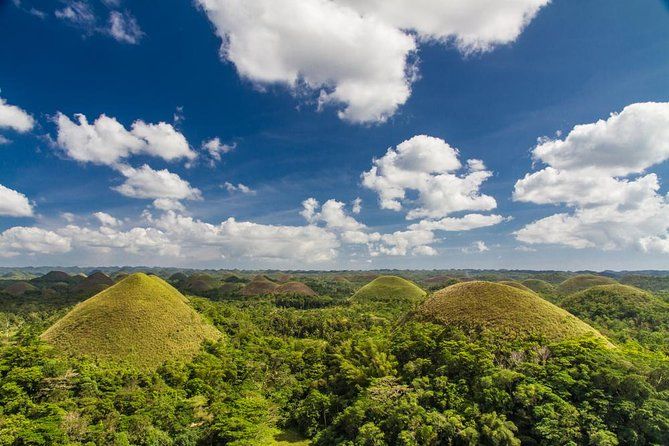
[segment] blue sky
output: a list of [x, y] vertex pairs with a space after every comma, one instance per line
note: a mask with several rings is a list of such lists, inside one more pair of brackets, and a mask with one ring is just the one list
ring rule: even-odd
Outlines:
[[[415, 12], [415, 22], [405, 24], [371, 0], [367, 9], [336, 0], [336, 12], [323, 0], [281, 0], [298, 18], [282, 22], [265, 0], [252, 0], [248, 4], [275, 16], [266, 24], [232, 0], [164, 1], [158, 9], [149, 3], [112, 0], [42, 2], [0, 1], [0, 99], [33, 118], [29, 130], [0, 119], [0, 184], [8, 191], [0, 208], [0, 265], [164, 265], [201, 267], [402, 268], [663, 269], [669, 262], [667, 185], [669, 74], [669, 5], [660, 0], [606, 1], [530, 0], [504, 28], [492, 30], [488, 22], [514, 16], [514, 11], [477, 11], [476, 1], [463, 19], [457, 10], [441, 10], [436, 24]], [[364, 184], [361, 175], [404, 141], [414, 141], [406, 154], [431, 164], [448, 163], [456, 147], [461, 169], [419, 170], [379, 173], [376, 185]], [[87, 140], [74, 114], [83, 114], [91, 125], [102, 113], [115, 121], [134, 142], [135, 150]], [[131, 130], [137, 120], [156, 133], [160, 122], [170, 126], [169, 136], [182, 142], [171, 159], [165, 146]], [[460, 180], [478, 171], [487, 175], [480, 185], [464, 193], [440, 181]], [[396, 210], [381, 201], [391, 182], [405, 193]], [[569, 139], [573, 126], [605, 120], [603, 128]], [[93, 160], [86, 151], [129, 150], [130, 154]], [[280, 37], [276, 48], [257, 43], [268, 29]], [[463, 203], [449, 206], [434, 198], [443, 193], [448, 197], [464, 194]], [[540, 175], [520, 191], [516, 182], [537, 171]], [[165, 169], [169, 184], [146, 185]], [[301, 204], [313, 197], [319, 204], [309, 216]], [[559, 170], [561, 181], [546, 180], [544, 168]], [[467, 159], [483, 160], [484, 167], [467, 170]], [[424, 228], [448, 218], [449, 230]], [[223, 34], [232, 40], [226, 55], [220, 52]], [[216, 138], [218, 154], [212, 155], [204, 145]], [[466, 215], [492, 217], [472, 226]], [[531, 156], [537, 145], [546, 149], [545, 157]], [[356, 197], [362, 199], [359, 214], [353, 210]], [[65, 136], [64, 121], [72, 123], [72, 132]], [[419, 8], [398, 0], [397, 8]], [[424, 176], [421, 186], [409, 185]]]

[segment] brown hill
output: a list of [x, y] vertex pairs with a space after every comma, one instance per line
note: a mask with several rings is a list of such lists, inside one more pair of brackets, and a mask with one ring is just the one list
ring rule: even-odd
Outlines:
[[283, 295], [289, 294], [293, 295], [312, 296], [317, 296], [317, 293], [311, 289], [308, 285], [300, 282], [288, 282], [275, 288], [272, 294]]

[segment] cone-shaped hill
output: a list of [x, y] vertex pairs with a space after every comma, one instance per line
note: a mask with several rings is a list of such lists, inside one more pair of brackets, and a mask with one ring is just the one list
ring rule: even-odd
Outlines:
[[414, 304], [422, 301], [426, 294], [426, 292], [415, 284], [405, 279], [395, 276], [380, 276], [370, 282], [362, 287], [351, 297], [351, 301], [358, 303], [410, 303]]
[[86, 294], [90, 293], [89, 295], [97, 293], [105, 289], [114, 284], [114, 281], [110, 277], [103, 273], [98, 271], [99, 272], [95, 272], [87, 277], [82, 281], [74, 286], [72, 290], [77, 293], [82, 293]]
[[580, 317], [595, 321], [602, 321], [602, 325], [609, 325], [607, 321], [614, 324], [624, 319], [634, 325], [654, 330], [660, 326], [669, 326], [669, 303], [662, 300], [647, 292], [631, 286], [615, 284], [592, 287], [567, 297], [561, 302], [562, 307]]
[[220, 335], [218, 330], [204, 321], [198, 313], [189, 306], [185, 297], [159, 277], [138, 273], [129, 276], [107, 289], [77, 305], [67, 314], [40, 336], [63, 353], [74, 356], [87, 356], [124, 363], [141, 368], [153, 368], [168, 359], [191, 357], [198, 351], [203, 340], [216, 340]]
[[582, 275], [578, 275], [565, 280], [557, 288], [557, 292], [561, 295], [565, 296], [577, 292], [581, 291], [594, 286], [612, 284], [618, 283], [615, 280], [609, 277], [589, 274], [584, 274]]
[[593, 336], [605, 339], [598, 331], [566, 311], [541, 298], [535, 293], [521, 290], [504, 284], [479, 281], [475, 281], [452, 285], [433, 294], [418, 308], [413, 317], [418, 320], [457, 326], [466, 331], [488, 330], [497, 332], [507, 339], [538, 337], [553, 341], [565, 339]]
[[525, 291], [530, 292], [534, 292], [533, 290], [519, 282], [510, 280], [503, 280], [505, 281], [496, 282], [498, 283], [516, 288]]
[[526, 279], [521, 283], [526, 287], [537, 293], [544, 294], [552, 294], [556, 291], [554, 286], [550, 283], [540, 279]]
[[281, 295], [291, 295], [312, 296], [317, 296], [317, 293], [307, 285], [303, 283], [294, 281], [289, 281], [279, 286], [272, 291], [272, 294]]
[[279, 286], [264, 276], [258, 275], [241, 290], [241, 294], [244, 296], [254, 296], [259, 295], [270, 294], [274, 292]]
[[34, 286], [29, 283], [20, 281], [21, 282], [16, 282], [6, 287], [2, 290], [5, 293], [16, 297], [22, 295], [26, 293], [33, 292], [38, 290], [38, 288]]

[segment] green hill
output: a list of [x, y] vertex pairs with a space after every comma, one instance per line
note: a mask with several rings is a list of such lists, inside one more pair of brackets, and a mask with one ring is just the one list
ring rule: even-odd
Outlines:
[[3, 289], [1, 290], [5, 293], [14, 296], [20, 296], [26, 293], [33, 292], [38, 290], [38, 288], [34, 286], [29, 283], [20, 281], [21, 282], [16, 282], [11, 284]]
[[259, 295], [270, 294], [274, 292], [278, 287], [278, 285], [270, 280], [266, 276], [258, 275], [241, 290], [241, 294], [244, 296], [254, 296]]
[[497, 282], [498, 283], [516, 288], [525, 291], [530, 292], [534, 292], [533, 290], [519, 282], [510, 280], [505, 280]]
[[88, 294], [89, 296], [100, 292], [105, 289], [114, 284], [114, 281], [107, 275], [101, 272], [95, 272], [84, 279], [79, 283], [72, 287], [72, 291], [76, 293]]
[[291, 295], [312, 296], [317, 296], [317, 293], [307, 285], [303, 283], [291, 281], [282, 284], [273, 290], [271, 294], [282, 295]]
[[358, 303], [411, 303], [413, 304], [421, 302], [427, 293], [415, 284], [400, 277], [394, 276], [381, 276], [376, 278], [369, 283], [360, 288], [351, 298], [352, 301]]
[[596, 286], [569, 296], [561, 301], [561, 306], [576, 315], [589, 320], [607, 329], [619, 329], [621, 321], [629, 327], [635, 329], [641, 329], [652, 332], [669, 329], [669, 303], [647, 292], [634, 287], [618, 284]]
[[578, 275], [565, 280], [557, 288], [558, 294], [565, 296], [594, 286], [612, 284], [618, 283], [613, 279], [608, 277], [589, 274], [585, 274], [583, 275]]
[[538, 337], [550, 340], [558, 340], [591, 336], [605, 338], [594, 329], [566, 311], [541, 298], [536, 293], [524, 291], [504, 284], [477, 281], [452, 285], [435, 293], [424, 302], [415, 313], [415, 319], [457, 326], [465, 330], [489, 330], [498, 332], [509, 338], [519, 338]]
[[544, 294], [555, 294], [556, 290], [555, 286], [550, 283], [540, 279], [527, 279], [522, 281], [522, 285], [528, 288], [537, 293]]
[[199, 314], [189, 307], [184, 296], [160, 278], [136, 272], [113, 286], [77, 305], [66, 315], [40, 336], [65, 354], [76, 356], [86, 355], [92, 357], [126, 363], [142, 368], [152, 368], [169, 359], [190, 357], [196, 353], [204, 340], [214, 340], [221, 335], [214, 327], [204, 322]]

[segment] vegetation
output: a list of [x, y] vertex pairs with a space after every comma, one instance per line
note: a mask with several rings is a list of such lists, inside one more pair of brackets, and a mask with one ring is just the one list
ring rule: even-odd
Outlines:
[[501, 281], [497, 283], [509, 286], [528, 292], [533, 292], [535, 291], [526, 286], [516, 281], [512, 281], [506, 280], [505, 281]]
[[612, 284], [618, 283], [613, 279], [608, 277], [589, 274], [584, 274], [572, 277], [560, 283], [557, 289], [558, 294], [565, 296], [594, 286]]
[[453, 285], [435, 293], [418, 308], [414, 316], [417, 320], [433, 322], [458, 327], [468, 332], [494, 331], [508, 338], [540, 338], [552, 341], [590, 336], [605, 340], [597, 331], [564, 310], [544, 300], [534, 293], [498, 283], [475, 281]]
[[[156, 276], [133, 275], [86, 302], [70, 288], [56, 288], [53, 296], [44, 300], [42, 292], [53, 287], [45, 283], [23, 296], [0, 295], [0, 445], [103, 445], [176, 446], [221, 445], [318, 446], [555, 445], [669, 445], [669, 360], [656, 342], [662, 335], [666, 341], [667, 325], [660, 325], [663, 297], [624, 286], [629, 298], [582, 298], [575, 310], [618, 344], [612, 349], [591, 327], [532, 293], [498, 283], [462, 282], [437, 293], [411, 311], [426, 298], [409, 281], [381, 279], [370, 299], [353, 300], [349, 296], [373, 274], [290, 272], [291, 280], [309, 285], [319, 296], [214, 294], [227, 284], [239, 287], [258, 273], [235, 271], [238, 281], [225, 282], [228, 272], [203, 271], [219, 286], [202, 294], [213, 297], [183, 296]], [[134, 367], [118, 359], [64, 354], [38, 335], [65, 315], [74, 315], [85, 326], [79, 307], [92, 301], [132, 317], [138, 301], [127, 297], [140, 289], [148, 306], [140, 318], [113, 319], [107, 326], [97, 319], [96, 330], [80, 335], [79, 345], [90, 338], [100, 349], [111, 348], [114, 332], [148, 317], [184, 331], [183, 321], [195, 314], [194, 326], [213, 328], [203, 321], [210, 321], [222, 335], [200, 343], [190, 355], [169, 354], [151, 367]], [[436, 315], [457, 303], [473, 324], [446, 323]], [[158, 329], [141, 323], [127, 339], [162, 342], [170, 336], [148, 336]], [[487, 272], [485, 276], [519, 281], [527, 279], [528, 273]], [[423, 284], [434, 273], [402, 272], [403, 276]], [[638, 330], [650, 330], [657, 322], [656, 338]], [[118, 302], [94, 300], [106, 294]], [[170, 277], [176, 271], [166, 268], [161, 277]], [[556, 284], [563, 273], [550, 273]], [[398, 283], [408, 297], [396, 293]], [[576, 306], [575, 295], [564, 300]], [[422, 310], [433, 317], [417, 317]], [[183, 317], [170, 319], [175, 311]]]
[[386, 304], [390, 303], [395, 304], [401, 303], [408, 304], [416, 304], [424, 299], [426, 292], [416, 285], [400, 277], [394, 276], [380, 276], [358, 290], [351, 298], [352, 302], [368, 304], [371, 303]]
[[136, 272], [113, 286], [76, 306], [42, 335], [43, 339], [57, 347], [60, 352], [75, 356], [87, 355], [95, 358], [123, 362], [136, 367], [156, 367], [168, 359], [194, 356], [204, 340], [214, 340], [219, 336], [216, 329], [203, 321], [201, 317], [187, 305], [185, 297], [160, 278]]
[[526, 287], [539, 294], [544, 295], [550, 295], [555, 294], [556, 290], [555, 286], [550, 283], [540, 279], [526, 279], [521, 283]]

